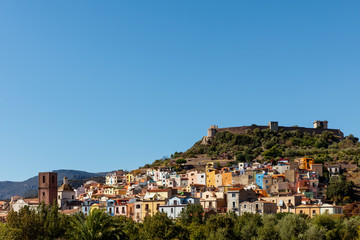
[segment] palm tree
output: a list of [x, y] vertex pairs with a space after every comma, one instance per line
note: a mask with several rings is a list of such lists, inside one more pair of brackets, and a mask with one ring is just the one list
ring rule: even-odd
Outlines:
[[71, 224], [70, 238], [74, 239], [83, 240], [116, 240], [121, 239], [125, 236], [122, 230], [113, 219], [113, 218], [103, 211], [101, 210], [95, 209], [91, 210], [89, 216], [85, 217], [82, 215], [76, 215]]

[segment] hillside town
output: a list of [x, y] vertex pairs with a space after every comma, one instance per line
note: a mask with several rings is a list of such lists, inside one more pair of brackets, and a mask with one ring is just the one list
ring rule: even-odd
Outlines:
[[284, 213], [305, 214], [311, 217], [320, 214], [343, 214], [342, 207], [325, 201], [326, 184], [321, 181], [325, 171], [333, 177], [341, 174], [348, 169], [357, 167], [353, 164], [316, 164], [312, 158], [300, 158], [293, 161], [285, 160], [279, 160], [275, 165], [270, 162], [264, 163], [247, 163], [241, 162], [229, 167], [220, 167], [216, 161], [209, 161], [203, 170], [188, 170], [183, 173], [178, 173], [170, 168], [163, 167], [155, 168], [143, 168], [129, 172], [121, 170], [108, 173], [105, 178], [105, 183], [99, 183], [95, 181], [87, 181], [81, 187], [74, 189], [65, 177], [61, 186], [57, 186], [57, 174], [53, 172], [39, 172], [39, 185], [38, 198], [32, 199], [26, 199], [16, 196], [12, 197], [10, 201], [0, 201], [0, 217], [5, 222], [8, 210], [18, 211], [25, 206], [36, 210], [40, 202], [50, 205], [56, 202], [61, 212], [68, 215], [72, 215], [81, 212], [86, 216], [94, 209], [102, 209], [112, 216], [125, 216], [137, 222], [143, 221], [146, 216], [152, 216], [159, 212], [165, 213], [172, 219], [178, 218], [183, 209], [190, 204], [200, 204], [207, 215], [218, 214], [233, 212], [239, 215], [246, 213], [269, 214]]

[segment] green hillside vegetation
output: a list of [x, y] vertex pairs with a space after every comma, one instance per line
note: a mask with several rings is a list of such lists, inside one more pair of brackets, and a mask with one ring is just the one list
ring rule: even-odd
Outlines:
[[360, 159], [360, 146], [359, 139], [351, 135], [343, 139], [326, 130], [321, 134], [313, 135], [309, 133], [305, 133], [298, 131], [277, 131], [254, 129], [253, 131], [249, 130], [246, 134], [235, 134], [228, 132], [218, 132], [208, 145], [203, 145], [200, 140], [188, 150], [180, 156], [184, 158], [190, 158], [195, 157], [200, 154], [205, 154], [209, 157], [216, 158], [226, 156], [230, 159], [235, 159], [241, 162], [249, 162], [255, 159], [259, 161], [266, 160], [284, 158], [292, 159], [300, 157], [312, 157], [318, 163], [342, 160], [350, 162], [358, 163]]

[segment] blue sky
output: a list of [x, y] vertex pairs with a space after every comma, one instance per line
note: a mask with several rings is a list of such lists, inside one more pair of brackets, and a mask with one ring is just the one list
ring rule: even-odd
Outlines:
[[330, 128], [340, 129], [347, 135], [351, 133], [360, 137], [359, 91], [360, 87], [360, 1], [210, 1], [0, 1], [0, 180], [24, 180], [40, 172], [58, 169], [76, 169], [94, 172], [136, 168], [177, 151], [184, 151], [204, 136], [209, 125], [216, 124], [220, 127], [238, 126], [254, 124], [263, 125], [274, 119], [284, 126], [298, 125], [311, 128], [313, 120], [328, 120]]

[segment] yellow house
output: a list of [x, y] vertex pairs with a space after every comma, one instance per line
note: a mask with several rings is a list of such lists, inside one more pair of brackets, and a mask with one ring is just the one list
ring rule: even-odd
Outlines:
[[141, 217], [142, 215], [142, 220], [144, 220], [145, 216], [152, 216], [156, 214], [159, 210], [159, 207], [166, 204], [166, 200], [143, 200], [142, 207], [142, 212]]
[[320, 214], [320, 205], [300, 205], [295, 207], [295, 214], [305, 214], [311, 217], [311, 218], [315, 216], [316, 215]]
[[114, 195], [115, 193], [115, 188], [114, 187], [106, 186], [105, 188], [104, 186], [103, 192], [104, 194], [109, 195]]
[[126, 182], [130, 183], [133, 182], [134, 182], [134, 177], [132, 173], [128, 173], [126, 176]]
[[209, 169], [211, 168], [207, 169], [206, 174], [206, 186], [209, 187], [215, 187], [216, 177], [215, 177], [216, 175], [219, 171], [215, 169]]

